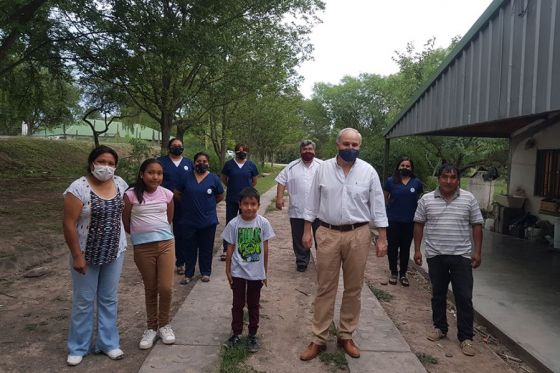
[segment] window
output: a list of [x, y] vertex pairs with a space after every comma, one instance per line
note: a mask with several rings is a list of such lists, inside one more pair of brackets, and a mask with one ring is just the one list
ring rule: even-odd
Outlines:
[[535, 195], [538, 196], [552, 198], [560, 198], [560, 149], [546, 149], [537, 151], [536, 175], [535, 182]]

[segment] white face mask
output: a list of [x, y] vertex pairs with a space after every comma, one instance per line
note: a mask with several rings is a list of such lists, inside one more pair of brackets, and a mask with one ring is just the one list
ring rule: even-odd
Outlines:
[[116, 167], [113, 167], [105, 165], [100, 165], [93, 163], [94, 168], [92, 171], [92, 175], [97, 179], [102, 182], [107, 181], [113, 178]]

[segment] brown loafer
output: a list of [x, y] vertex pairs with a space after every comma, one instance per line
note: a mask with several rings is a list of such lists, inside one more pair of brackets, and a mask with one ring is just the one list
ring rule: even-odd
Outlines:
[[347, 354], [353, 358], [359, 358], [360, 356], [360, 351], [358, 347], [355, 344], [352, 339], [342, 339], [338, 338], [337, 341], [338, 346], [342, 347]]
[[313, 359], [319, 355], [319, 353], [326, 350], [326, 346], [324, 345], [314, 344], [316, 343], [311, 342], [308, 346], [306, 350], [300, 355], [300, 360], [304, 361], [308, 361]]

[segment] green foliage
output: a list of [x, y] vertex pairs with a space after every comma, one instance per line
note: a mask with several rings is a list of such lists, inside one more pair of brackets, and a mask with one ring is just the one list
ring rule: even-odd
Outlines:
[[389, 302], [393, 299], [393, 295], [390, 293], [381, 289], [377, 288], [372, 285], [369, 285], [369, 287], [372, 292], [376, 297], [379, 300], [385, 302]]
[[227, 348], [223, 347], [221, 351], [221, 359], [219, 371], [221, 373], [263, 373], [265, 372], [260, 372], [244, 364], [250, 353], [247, 348], [246, 337], [242, 337], [240, 343], [236, 346]]
[[0, 176], [10, 178], [25, 176], [26, 177], [77, 177], [83, 175], [87, 166], [87, 157], [92, 148], [91, 144], [79, 141], [50, 140], [26, 137], [17, 137], [8, 139], [0, 139], [0, 161], [3, 165], [0, 169]]
[[421, 352], [417, 352], [416, 355], [417, 357], [424, 366], [438, 364], [438, 359], [429, 354]]
[[329, 367], [329, 371], [334, 372], [342, 370], [347, 370], [348, 364], [343, 350], [338, 349], [334, 352], [327, 352], [325, 351], [320, 353], [319, 356], [320, 361], [327, 365]]
[[[84, 78], [83, 83], [94, 87], [91, 92], [106, 92], [106, 86], [125, 95], [127, 101], [159, 123], [164, 141], [169, 137], [172, 125], [176, 125], [179, 137], [188, 129], [202, 124], [204, 115], [214, 109], [226, 105], [258, 90], [262, 86], [288, 80], [295, 75], [294, 69], [297, 63], [310, 52], [308, 41], [305, 37], [310, 31], [309, 26], [315, 21], [314, 13], [324, 6], [320, 0], [279, 0], [199, 1], [177, 0], [163, 2], [126, 0], [122, 1], [106, 0], [94, 2], [87, 6], [74, 8], [67, 17], [76, 21], [67, 29], [69, 42], [67, 46], [73, 53]], [[216, 153], [223, 154], [225, 144], [221, 143]], [[288, 14], [295, 22], [285, 22]], [[220, 120], [222, 127], [228, 122]]]
[[260, 173], [257, 179], [257, 183], [255, 188], [261, 195], [276, 185], [275, 179], [278, 174], [282, 168], [280, 167], [275, 167], [269, 170], [259, 169]]
[[149, 146], [147, 142], [143, 140], [135, 138], [132, 138], [127, 141], [133, 147], [127, 157], [121, 157], [118, 167], [118, 174], [129, 184], [133, 184], [136, 180], [139, 168], [143, 161], [148, 158], [157, 156], [157, 150]]

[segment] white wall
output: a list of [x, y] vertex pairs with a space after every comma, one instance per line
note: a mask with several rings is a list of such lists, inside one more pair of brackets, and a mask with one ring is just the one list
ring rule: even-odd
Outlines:
[[540, 203], [543, 197], [534, 196], [534, 188], [536, 164], [537, 152], [538, 149], [560, 149], [560, 122], [546, 128], [542, 131], [532, 137], [535, 141], [535, 146], [526, 150], [526, 142], [530, 137], [525, 136], [519, 139], [512, 140], [511, 144], [512, 156], [510, 179], [508, 194], [514, 195], [516, 190], [520, 188], [524, 190], [528, 199], [525, 205], [525, 210], [545, 220], [551, 220], [549, 215], [538, 214]]

